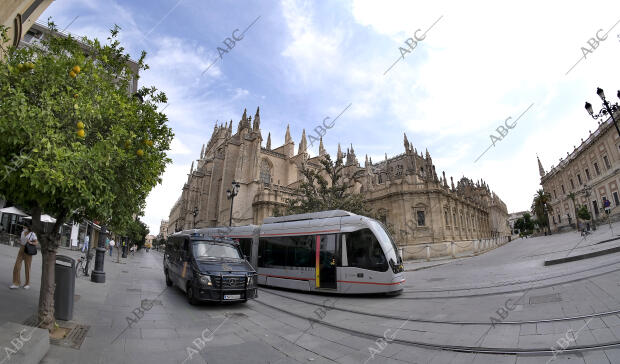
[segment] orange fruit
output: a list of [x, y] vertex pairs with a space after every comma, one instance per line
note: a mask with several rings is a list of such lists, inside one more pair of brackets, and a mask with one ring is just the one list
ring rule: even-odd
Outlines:
[[18, 70], [22, 71], [24, 69], [24, 65], [20, 63], [20, 64], [17, 65]]
[[74, 78], [78, 75], [73, 71], [70, 71], [69, 74], [70, 77]]
[[26, 65], [30, 70], [31, 68], [31, 70], [35, 68], [34, 64], [32, 62], [28, 62]]
[[78, 93], [74, 94], [73, 98], [74, 96], [74, 98], [78, 98], [78, 94], [76, 94]]
[[145, 143], [147, 146], [153, 146], [153, 141], [151, 140], [146, 140]]
[[144, 153], [142, 149], [138, 149], [137, 152], [136, 152], [138, 156], [142, 157]]
[[84, 138], [85, 134], [85, 133], [84, 129], [79, 129], [77, 132], [78, 137], [83, 138]]
[[125, 148], [129, 148], [130, 146], [130, 141], [126, 140], [124, 146], [125, 144]]
[[84, 129], [85, 126], [83, 122], [82, 123], [81, 121], [77, 123], [78, 130], [79, 129]]
[[77, 74], [79, 74], [81, 72], [81, 68], [77, 65], [75, 65], [72, 69], [73, 72]]

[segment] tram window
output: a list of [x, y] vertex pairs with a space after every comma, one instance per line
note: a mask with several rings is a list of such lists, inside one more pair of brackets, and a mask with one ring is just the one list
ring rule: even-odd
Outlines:
[[315, 267], [315, 251], [314, 236], [305, 235], [301, 236], [269, 237], [261, 238], [259, 244], [260, 256], [258, 262], [258, 267], [283, 266], [310, 267]]
[[348, 266], [361, 268], [378, 271], [386, 271], [388, 268], [388, 264], [380, 244], [370, 229], [364, 229], [346, 234], [346, 242]]

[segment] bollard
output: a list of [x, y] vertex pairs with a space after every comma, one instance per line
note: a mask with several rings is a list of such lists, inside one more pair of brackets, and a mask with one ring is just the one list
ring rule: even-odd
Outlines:
[[430, 246], [428, 245], [427, 244], [426, 249], [427, 261], [430, 261]]
[[478, 250], [478, 247], [477, 240], [473, 240], [474, 250], [474, 254], [476, 254]]
[[451, 242], [451, 254], [452, 258], [455, 258], [455, 246], [454, 242]]

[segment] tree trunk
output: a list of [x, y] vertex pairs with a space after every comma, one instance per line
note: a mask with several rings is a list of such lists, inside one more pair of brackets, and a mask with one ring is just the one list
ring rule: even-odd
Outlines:
[[41, 210], [37, 204], [32, 210], [32, 228], [38, 239], [42, 256], [42, 270], [40, 292], [38, 310], [38, 317], [39, 327], [47, 329], [51, 332], [54, 328], [55, 319], [54, 316], [55, 269], [56, 254], [58, 247], [58, 232], [64, 221], [67, 212], [61, 212], [57, 218], [57, 220], [51, 232], [46, 233], [43, 225], [40, 220]]
[[[54, 327], [54, 310], [55, 274], [56, 249], [49, 249], [43, 248], [43, 242], [41, 251], [42, 255], [42, 270], [38, 314], [38, 319], [41, 324], [41, 328], [47, 329], [51, 332]], [[42, 237], [41, 241], [48, 240], [47, 236], [44, 238]], [[49, 240], [45, 245], [49, 246]]]

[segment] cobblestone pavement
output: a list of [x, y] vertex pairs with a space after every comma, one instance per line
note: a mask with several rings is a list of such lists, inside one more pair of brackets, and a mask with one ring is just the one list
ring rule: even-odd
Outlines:
[[[382, 363], [620, 363], [620, 299], [620, 253], [546, 267], [542, 264], [547, 260], [620, 246], [620, 239], [596, 244], [616, 237], [605, 224], [585, 239], [575, 232], [514, 241], [483, 254], [406, 272], [407, 284], [402, 294], [394, 297], [374, 296], [343, 297], [261, 288], [258, 299], [242, 304], [189, 306], [181, 290], [166, 287], [162, 271], [162, 255], [156, 251], [138, 253], [120, 265], [105, 258], [106, 284], [96, 284], [84, 277], [76, 280], [75, 322], [91, 327], [79, 350], [52, 345], [43, 363]], [[1, 245], [0, 253], [0, 325], [7, 321], [22, 322], [36, 311], [41, 270], [41, 255], [34, 256], [32, 290], [8, 290], [17, 248]], [[77, 257], [77, 252], [62, 250], [58, 253]], [[143, 312], [143, 317], [129, 325], [135, 319], [134, 312]], [[412, 269], [425, 264], [412, 262], [406, 266]], [[620, 233], [620, 223], [613, 228]]]

